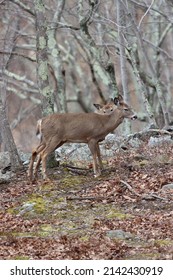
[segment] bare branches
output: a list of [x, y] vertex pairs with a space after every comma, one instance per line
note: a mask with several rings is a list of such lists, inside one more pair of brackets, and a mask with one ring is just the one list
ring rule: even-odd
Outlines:
[[33, 12], [29, 6], [23, 3], [19, 0], [9, 0], [9, 1], [14, 3], [20, 7], [20, 8], [28, 13], [33, 16], [35, 16], [35, 13]]
[[141, 24], [144, 19], [145, 16], [146, 18], [146, 16], [153, 5], [155, 0], [152, 0], [151, 4], [149, 6], [144, 14], [141, 18], [138, 25], [138, 28], [140, 28]]

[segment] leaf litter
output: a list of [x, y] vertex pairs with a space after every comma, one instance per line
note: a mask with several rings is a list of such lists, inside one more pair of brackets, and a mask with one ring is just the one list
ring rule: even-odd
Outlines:
[[173, 188], [163, 188], [164, 185], [173, 183], [173, 158], [171, 145], [166, 145], [161, 148], [147, 148], [143, 145], [137, 149], [120, 150], [109, 159], [102, 174], [99, 178], [93, 179], [91, 170], [75, 173], [75, 168], [69, 169], [59, 166], [60, 173], [56, 168], [50, 170], [51, 183], [45, 184], [41, 181], [37, 184], [31, 185], [27, 180], [25, 172], [19, 172], [9, 184], [1, 184], [0, 203], [0, 259], [7, 259], [173, 259]]

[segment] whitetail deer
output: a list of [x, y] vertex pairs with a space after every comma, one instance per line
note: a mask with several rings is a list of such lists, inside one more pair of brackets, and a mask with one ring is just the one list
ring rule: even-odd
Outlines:
[[108, 104], [103, 105], [97, 104], [93, 104], [96, 108], [96, 109], [95, 113], [103, 115], [107, 114], [105, 115], [107, 115], [111, 114], [117, 107], [115, 104], [113, 99], [111, 99], [110, 102], [106, 103]]
[[97, 109], [97, 113], [66, 113], [60, 114], [56, 113], [43, 118], [37, 122], [37, 133], [41, 133], [41, 138], [40, 143], [37, 147], [32, 153], [31, 160], [29, 165], [28, 174], [30, 180], [32, 180], [33, 174], [33, 165], [37, 155], [38, 157], [34, 171], [34, 175], [36, 179], [39, 166], [42, 160], [42, 170], [43, 178], [47, 180], [46, 167], [46, 160], [48, 155], [56, 149], [62, 145], [67, 142], [78, 143], [87, 143], [90, 150], [93, 158], [93, 166], [94, 176], [96, 177], [101, 174], [102, 164], [100, 153], [99, 142], [105, 139], [106, 134], [107, 135], [120, 125], [125, 118], [135, 119], [136, 115], [133, 111], [123, 100], [122, 96], [120, 95], [109, 103], [105, 105], [93, 104]]

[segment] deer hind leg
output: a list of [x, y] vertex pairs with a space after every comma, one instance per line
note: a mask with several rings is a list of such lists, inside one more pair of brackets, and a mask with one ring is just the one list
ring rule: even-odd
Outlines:
[[33, 171], [34, 175], [34, 178], [37, 179], [38, 174], [38, 170], [41, 162], [41, 158], [40, 154], [38, 154], [38, 158], [36, 162], [36, 164], [34, 168], [34, 173]]
[[37, 179], [37, 175], [38, 171], [41, 161], [41, 157], [40, 153], [43, 151], [46, 146], [46, 144], [45, 143], [41, 143], [37, 148], [36, 152], [37, 150], [37, 154], [38, 160], [37, 158], [36, 164], [34, 168], [34, 178]]
[[[31, 182], [33, 178], [33, 166], [36, 158], [40, 152], [40, 151], [44, 149], [45, 145], [44, 143], [40, 143], [38, 147], [32, 152], [31, 158], [28, 170], [28, 177]], [[35, 169], [34, 171], [34, 176], [35, 174]], [[38, 164], [37, 162], [36, 166]], [[37, 168], [38, 170], [38, 167]]]
[[41, 150], [40, 156], [41, 157], [37, 160], [41, 162], [42, 160], [42, 171], [43, 179], [45, 180], [49, 180], [48, 175], [47, 177], [47, 172], [46, 163], [48, 155], [53, 152], [56, 148], [60, 147], [63, 143], [64, 142], [59, 142], [57, 145], [57, 142], [52, 138], [51, 140], [46, 146], [42, 152]]
[[98, 148], [98, 143], [94, 140], [93, 139], [88, 142], [88, 146], [91, 152], [93, 159], [93, 165], [94, 177], [96, 177], [100, 176], [101, 173], [99, 167], [98, 169], [97, 158], [98, 149], [97, 146]]
[[29, 167], [28, 170], [28, 174], [27, 174], [30, 181], [32, 181], [33, 177], [33, 165], [35, 160], [37, 156], [37, 152], [35, 151], [33, 151], [32, 154], [30, 161]]

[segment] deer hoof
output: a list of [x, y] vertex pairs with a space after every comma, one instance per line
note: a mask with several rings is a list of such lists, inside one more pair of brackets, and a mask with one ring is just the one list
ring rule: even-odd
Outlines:
[[100, 176], [101, 174], [102, 173], [97, 173], [95, 174], [94, 175], [95, 179], [96, 178]]

